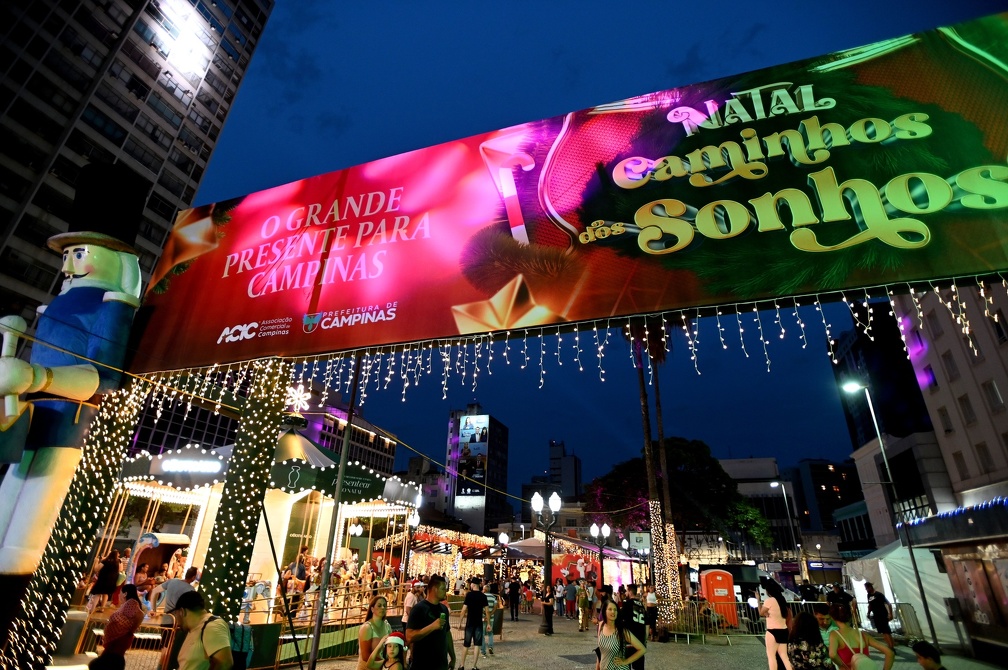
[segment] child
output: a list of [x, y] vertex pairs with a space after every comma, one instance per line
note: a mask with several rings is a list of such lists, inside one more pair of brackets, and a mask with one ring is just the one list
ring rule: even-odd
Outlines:
[[382, 638], [380, 645], [375, 645], [368, 660], [367, 667], [371, 670], [404, 670], [405, 654], [405, 636], [399, 632], [394, 632]]

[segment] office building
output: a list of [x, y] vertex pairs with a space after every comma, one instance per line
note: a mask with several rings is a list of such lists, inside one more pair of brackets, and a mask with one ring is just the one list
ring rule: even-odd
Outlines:
[[450, 411], [448, 420], [446, 454], [447, 491], [446, 514], [459, 518], [468, 525], [471, 533], [483, 534], [499, 524], [510, 521], [513, 513], [506, 496], [508, 481], [508, 428], [494, 417], [485, 412], [478, 403], [471, 403], [464, 409]]
[[581, 459], [573, 453], [568, 454], [563, 441], [551, 440], [549, 444], [549, 480], [557, 489], [564, 500], [576, 500], [583, 494], [581, 472]]
[[150, 186], [135, 248], [145, 279], [149, 277], [177, 212], [190, 206], [273, 6], [273, 0], [13, 0], [0, 6], [0, 236], [0, 314], [20, 314], [33, 325], [37, 307], [59, 291], [62, 281], [60, 257], [45, 248], [48, 237], [67, 230], [79, 169], [90, 162], [122, 162]]

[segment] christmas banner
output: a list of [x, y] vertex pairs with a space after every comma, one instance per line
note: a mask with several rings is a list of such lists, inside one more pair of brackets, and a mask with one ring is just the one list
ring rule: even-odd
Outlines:
[[1008, 13], [801, 62], [646, 95], [438, 145], [182, 212], [172, 230], [138, 316], [139, 341], [133, 371], [165, 370], [274, 355], [297, 356], [482, 333], [510, 333], [629, 315], [742, 303], [935, 279], [989, 274], [1008, 268]]

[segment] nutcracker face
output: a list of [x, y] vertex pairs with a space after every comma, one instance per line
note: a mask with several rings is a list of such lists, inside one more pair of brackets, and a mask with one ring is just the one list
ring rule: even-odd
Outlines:
[[119, 253], [106, 247], [90, 244], [73, 244], [64, 248], [62, 270], [65, 278], [62, 290], [84, 286], [103, 288], [110, 290], [121, 290], [122, 267]]

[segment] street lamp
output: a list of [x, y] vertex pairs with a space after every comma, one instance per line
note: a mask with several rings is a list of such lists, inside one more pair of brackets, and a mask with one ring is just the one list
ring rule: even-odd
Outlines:
[[821, 543], [816, 543], [816, 547], [818, 554], [823, 585], [825, 585], [825, 566], [823, 562], [821, 550]]
[[[853, 381], [849, 381], [842, 384], [842, 389], [849, 394], [854, 394], [863, 389], [879, 445], [879, 447], [886, 473], [887, 481], [892, 499], [890, 510], [896, 505], [898, 498], [894, 479], [891, 472], [884, 443], [874, 408], [870, 391], [867, 385]], [[938, 646], [938, 640], [925, 593], [918, 569], [908, 528], [906, 530], [906, 541], [913, 571], [915, 576], [925, 615], [927, 620], [934, 644]], [[895, 524], [898, 533], [901, 524]], [[893, 519], [895, 523], [895, 513]]]
[[[551, 530], [558, 520], [556, 516], [561, 507], [561, 498], [555, 490], [548, 499], [548, 509], [544, 509], [544, 501], [542, 496], [538, 491], [532, 495], [531, 506], [536, 515], [538, 524], [542, 527], [545, 534], [544, 551], [544, 579], [546, 588], [552, 589], [552, 551]], [[538, 633], [543, 634], [550, 632], [546, 619], [545, 607]], [[544, 518], [544, 512], [548, 512]]]
[[784, 501], [787, 518], [788, 526], [793, 546], [795, 546], [797, 551], [798, 544], [794, 532], [794, 528], [790, 511], [786, 490], [786, 486], [782, 485], [780, 481], [774, 481], [769, 484], [773, 488], [780, 488], [783, 494]]
[[600, 587], [604, 587], [604, 571], [603, 562], [604, 558], [602, 549], [606, 546], [611, 530], [607, 523], [604, 523], [601, 528], [594, 522], [590, 528], [590, 533], [595, 543], [599, 547]]

